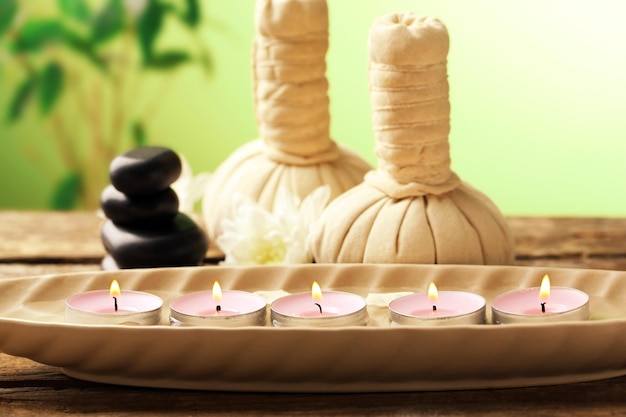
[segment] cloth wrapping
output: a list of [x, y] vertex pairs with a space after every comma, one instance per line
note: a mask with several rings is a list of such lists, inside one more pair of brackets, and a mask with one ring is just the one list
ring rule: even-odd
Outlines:
[[312, 251], [316, 262], [413, 263], [510, 264], [514, 259], [514, 245], [512, 235], [505, 220], [494, 203], [485, 195], [460, 179], [450, 168], [448, 135], [450, 130], [447, 72], [448, 34], [444, 25], [436, 19], [408, 14], [389, 14], [374, 21], [370, 32], [369, 53], [370, 94], [378, 169], [367, 174], [363, 183], [345, 193], [329, 205], [318, 222], [312, 238]]
[[362, 181], [365, 174], [372, 169], [371, 165], [355, 153], [336, 144], [330, 137], [329, 102], [325, 58], [328, 47], [328, 13], [326, 0], [258, 0], [256, 6], [256, 32], [254, 44], [253, 65], [255, 109], [260, 138], [238, 148], [217, 168], [203, 200], [203, 217], [209, 238], [214, 239], [221, 233], [221, 220], [230, 216], [233, 194], [240, 193], [251, 198], [267, 209], [272, 211], [277, 191], [283, 186], [302, 199], [319, 186], [329, 185], [331, 193], [331, 200]]
[[329, 160], [337, 159], [337, 150], [329, 136], [330, 117], [329, 112], [328, 83], [325, 75], [326, 69], [325, 57], [328, 47], [328, 15], [326, 1], [263, 0], [257, 2], [256, 17], [257, 33], [254, 46], [254, 71], [255, 107], [260, 136], [273, 151], [270, 157], [284, 163], [280, 154], [295, 155], [307, 158], [322, 153]]

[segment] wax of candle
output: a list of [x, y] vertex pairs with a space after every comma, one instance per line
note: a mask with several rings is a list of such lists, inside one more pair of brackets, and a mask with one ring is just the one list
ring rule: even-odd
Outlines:
[[112, 282], [112, 290], [100, 290], [85, 292], [71, 296], [66, 299], [66, 321], [71, 323], [90, 324], [137, 324], [142, 325], [159, 324], [161, 317], [161, 309], [163, 302], [161, 298], [155, 295], [144, 292], [124, 290], [124, 291], [115, 290], [115, 286]]
[[318, 284], [314, 282], [310, 293], [306, 292], [288, 295], [275, 300], [271, 305], [271, 314], [272, 324], [276, 327], [305, 326], [327, 327], [332, 326], [363, 325], [367, 323], [368, 317], [365, 299], [357, 295], [338, 291], [321, 291]]
[[172, 325], [216, 326], [225, 327], [254, 326], [261, 326], [265, 324], [266, 318], [266, 302], [262, 297], [248, 292], [231, 290], [223, 291], [217, 282], [214, 282], [213, 290], [196, 292], [180, 296], [172, 300], [170, 304], [170, 321]]
[[500, 295], [492, 300], [492, 321], [497, 324], [510, 323], [542, 322], [584, 320], [589, 319], [589, 295], [577, 289], [564, 287], [550, 287], [549, 277], [545, 274], [541, 287], [536, 287], [511, 291]]
[[485, 299], [479, 295], [467, 292], [455, 291], [438, 291], [435, 285], [431, 282], [428, 292], [407, 295], [392, 301], [389, 305], [389, 309], [392, 325], [437, 325], [481, 324], [486, 322]]

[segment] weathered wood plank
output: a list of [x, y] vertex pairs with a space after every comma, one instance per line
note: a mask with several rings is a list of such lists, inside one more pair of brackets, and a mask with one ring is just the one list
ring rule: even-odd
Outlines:
[[[91, 263], [99, 263], [106, 254], [100, 238], [100, 228], [103, 221], [97, 212], [23, 211], [0, 211], [0, 262], [12, 262], [29, 261], [46, 263], [55, 262], [74, 263], [78, 262]], [[223, 257], [222, 253], [211, 244], [206, 255], [207, 262], [214, 263]]]
[[579, 257], [583, 259], [596, 259], [604, 257], [626, 258], [626, 218], [552, 218], [530, 217], [511, 217], [507, 220], [514, 234], [518, 257], [526, 258], [549, 257]]
[[166, 415], [171, 416], [206, 415], [317, 415], [324, 414], [352, 416], [395, 415], [427, 415], [454, 416], [466, 415], [485, 416], [518, 416], [537, 415], [597, 417], [623, 415], [626, 411], [626, 377], [594, 382], [546, 387], [474, 391], [331, 395], [235, 393], [148, 389], [105, 385], [75, 380], [59, 373], [57, 369], [28, 360], [0, 354], [0, 408], [6, 415], [33, 416], [63, 416], [69, 414], [104, 416]]
[[[583, 267], [609, 269], [625, 269], [626, 259], [626, 218], [555, 218], [533, 217], [509, 217], [507, 220], [515, 236], [518, 264], [525, 265], [555, 263], [561, 266]], [[99, 233], [102, 220], [95, 212], [48, 212], [0, 211], [0, 261], [11, 262], [28, 261], [50, 261], [98, 263], [104, 255]], [[207, 254], [207, 260], [213, 261], [221, 256], [213, 246]]]
[[2, 259], [16, 260], [23, 259], [101, 259], [104, 254], [104, 249], [100, 240], [100, 227], [102, 220], [95, 212], [66, 212], [54, 211], [46, 212], [0, 211], [0, 252]]

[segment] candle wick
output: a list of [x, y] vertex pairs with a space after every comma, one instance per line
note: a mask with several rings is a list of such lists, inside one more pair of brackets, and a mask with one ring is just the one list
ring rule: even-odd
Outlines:
[[118, 307], [117, 298], [115, 297], [113, 297], [114, 301], [114, 309], [116, 313], [118, 311]]
[[437, 311], [437, 309], [436, 305], [433, 305], [432, 309], [433, 311]]
[[545, 313], [546, 309], [545, 311], [545, 306], [546, 302], [542, 302], [544, 303], [541, 303], [541, 312], [544, 313]]
[[320, 314], [322, 314], [322, 306], [318, 303], [313, 303], [319, 308]]
[[219, 305], [216, 306], [216, 311], [219, 312], [221, 311], [221, 306]]

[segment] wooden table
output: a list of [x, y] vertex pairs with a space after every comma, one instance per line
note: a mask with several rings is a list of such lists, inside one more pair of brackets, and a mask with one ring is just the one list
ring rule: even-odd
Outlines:
[[[611, 416], [626, 415], [626, 377], [583, 383], [555, 386], [492, 390], [369, 394], [271, 394], [206, 392], [136, 388], [98, 384], [69, 378], [53, 367], [0, 353], [0, 416], [51, 416], [88, 414], [100, 416], [153, 415], [181, 416], [204, 415], [316, 415], [325, 414], [348, 416], [380, 415], [495, 416], [573, 416]], [[0, 211], [0, 278], [78, 271], [98, 270], [104, 252], [99, 239], [100, 219], [93, 212], [34, 212]], [[508, 219], [516, 237], [517, 264], [626, 270], [626, 219], [584, 218], [527, 218], [517, 217]]]

